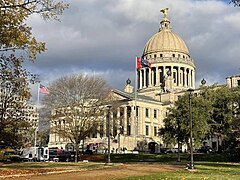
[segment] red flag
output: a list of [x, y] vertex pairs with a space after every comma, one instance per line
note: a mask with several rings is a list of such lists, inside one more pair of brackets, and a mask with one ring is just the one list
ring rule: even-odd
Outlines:
[[142, 68], [141, 62], [141, 58], [140, 57], [136, 57], [136, 67], [137, 69]]
[[44, 86], [41, 84], [40, 85], [40, 91], [39, 92], [43, 94], [49, 94], [49, 92], [48, 88]]
[[136, 67], [137, 69], [141, 68], [148, 67], [151, 69], [152, 69], [151, 64], [151, 63], [146, 60], [139, 58], [141, 57], [136, 57]]

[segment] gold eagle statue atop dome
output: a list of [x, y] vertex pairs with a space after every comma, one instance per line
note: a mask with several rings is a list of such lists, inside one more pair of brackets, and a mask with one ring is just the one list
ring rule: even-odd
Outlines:
[[164, 14], [164, 18], [167, 18], [168, 14], [168, 8], [165, 8], [159, 11], [162, 12]]

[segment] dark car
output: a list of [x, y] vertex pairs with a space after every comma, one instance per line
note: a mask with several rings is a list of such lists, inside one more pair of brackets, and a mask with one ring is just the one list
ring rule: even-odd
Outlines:
[[59, 161], [63, 161], [67, 162], [70, 161], [71, 157], [71, 156], [70, 152], [65, 150], [59, 149], [49, 149], [49, 159], [50, 161], [54, 161], [56, 159]]
[[[76, 151], [69, 151], [70, 153], [70, 161], [75, 161]], [[78, 162], [80, 159], [80, 151], [78, 154]]]
[[202, 146], [201, 148], [197, 150], [197, 152], [202, 153], [209, 153], [213, 152], [213, 149], [209, 146]]

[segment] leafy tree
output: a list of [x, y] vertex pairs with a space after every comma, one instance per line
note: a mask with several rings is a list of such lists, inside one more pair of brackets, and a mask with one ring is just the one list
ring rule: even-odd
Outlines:
[[[240, 131], [239, 127], [240, 113], [240, 88], [233, 88], [231, 89], [226, 86], [218, 86], [214, 85], [209, 87], [201, 87], [198, 91], [198, 96], [195, 96], [192, 100], [193, 126], [193, 136], [195, 145], [199, 144], [203, 139], [207, 139], [209, 136], [218, 137], [218, 149], [221, 153], [222, 150], [236, 150], [236, 148], [240, 147]], [[179, 98], [174, 107], [170, 108], [168, 116], [164, 120], [165, 125], [161, 130], [161, 134], [163, 137], [164, 142], [171, 144], [176, 144], [178, 133], [177, 129], [178, 127], [177, 121], [180, 120], [180, 142], [187, 143], [189, 140], [189, 117], [188, 94]]]
[[[187, 144], [188, 144], [190, 136], [190, 131], [189, 108], [189, 98], [188, 94], [181, 96], [175, 103], [174, 107], [169, 108], [168, 111], [169, 111], [167, 116], [164, 120], [164, 127], [160, 129], [160, 135], [162, 135], [164, 143], [173, 145], [177, 144], [177, 139], [179, 138], [180, 143]], [[210, 131], [210, 126], [209, 128], [208, 124], [211, 120], [211, 110], [212, 112], [211, 106], [209, 101], [205, 99], [201, 96], [194, 96], [192, 99], [192, 111], [193, 131], [194, 145], [198, 146], [205, 137], [208, 132]], [[178, 131], [178, 126], [180, 126], [179, 129], [179, 134]]]
[[28, 72], [24, 69], [23, 69], [21, 65], [23, 60], [22, 59], [18, 59], [13, 55], [7, 57], [2, 55], [0, 58], [0, 140], [4, 146], [17, 146], [21, 145], [22, 135], [23, 127], [27, 128], [29, 125], [25, 117], [26, 109], [25, 110], [26, 105], [26, 101], [30, 98], [30, 93], [29, 89], [27, 85], [28, 84], [27, 80]]
[[219, 145], [219, 151], [236, 148], [237, 144], [238, 144], [236, 140], [239, 138], [239, 112], [240, 102], [239, 98], [240, 96], [240, 92], [239, 88], [237, 88], [231, 89], [225, 86], [221, 87], [216, 89], [217, 90], [212, 91], [211, 99], [213, 108], [213, 113], [212, 118], [213, 120], [213, 124], [211, 124], [213, 134], [217, 136], [218, 137]]
[[232, 0], [229, 2], [234, 4], [234, 6], [240, 6], [240, 0]]
[[232, 90], [227, 87], [216, 87], [218, 88], [210, 89], [209, 93], [209, 97], [207, 97], [212, 103], [213, 110], [211, 127], [212, 135], [213, 133], [216, 137], [217, 136], [219, 143], [219, 151], [221, 151], [222, 147], [223, 140], [226, 134], [226, 133], [229, 129], [229, 123], [231, 122], [232, 116], [232, 103], [233, 97], [231, 91]]
[[[2, 52], [1, 56], [0, 67], [1, 74], [0, 75], [1, 100], [0, 102], [1, 106], [0, 119], [0, 141], [4, 141], [3, 145], [15, 145], [23, 143], [23, 142], [19, 140], [23, 140], [23, 129], [26, 129], [29, 125], [25, 120], [23, 114], [24, 108], [26, 105], [26, 101], [30, 98], [30, 93], [28, 88], [27, 77], [29, 74], [22, 66], [22, 64], [25, 59], [22, 56], [16, 57], [20, 54], [15, 51], [21, 51], [28, 52], [28, 58], [31, 60], [35, 60], [37, 54], [46, 50], [44, 42], [38, 42], [32, 34], [32, 28], [26, 24], [27, 19], [34, 14], [38, 14], [45, 19], [53, 19], [58, 20], [58, 16], [62, 14], [64, 9], [68, 7], [68, 4], [62, 1], [46, 0], [2, 0], [0, 3], [0, 52]], [[22, 132], [21, 136], [19, 132]]]
[[36, 54], [42, 52], [46, 50], [44, 42], [38, 42], [35, 37], [33, 37], [31, 29], [33, 29], [26, 24], [26, 20], [30, 17], [29, 16], [36, 13], [41, 15], [45, 19], [57, 19], [58, 15], [62, 14], [63, 10], [68, 7], [68, 4], [62, 2], [58, 2], [51, 0], [4, 0], [0, 2], [0, 51], [4, 51], [13, 50], [11, 51], [20, 50], [24, 50], [29, 53], [29, 57], [32, 61], [36, 58]]
[[[103, 119], [105, 119], [103, 112], [103, 103], [105, 98], [109, 91], [109, 88], [106, 83], [103, 79], [86, 75], [80, 74], [78, 75], [74, 75], [62, 77], [54, 82], [49, 88], [50, 94], [45, 97], [45, 102], [47, 107], [52, 110], [52, 119], [51, 123], [52, 123], [51, 133], [55, 133], [59, 135], [59, 137], [71, 142], [75, 147], [77, 153], [80, 142], [83, 142], [87, 137], [98, 132]], [[75, 160], [77, 161], [77, 157]]]

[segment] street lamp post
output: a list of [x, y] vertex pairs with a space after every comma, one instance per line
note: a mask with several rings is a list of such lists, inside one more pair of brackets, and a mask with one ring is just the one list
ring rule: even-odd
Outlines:
[[108, 158], [107, 162], [110, 163], [111, 162], [110, 153], [110, 110], [112, 106], [110, 105], [106, 106], [108, 107], [108, 114], [107, 118], [108, 116], [107, 120], [108, 124], [107, 122], [108, 126]]
[[189, 94], [189, 111], [190, 127], [190, 152], [191, 158], [190, 169], [194, 169], [193, 156], [193, 141], [192, 143], [193, 138], [192, 135], [193, 137], [192, 132], [192, 98], [193, 92], [194, 90], [190, 88], [190, 89], [187, 90]]
[[178, 162], [182, 161], [180, 159], [180, 120], [181, 119], [177, 118], [178, 130], [178, 158], [177, 162]]

